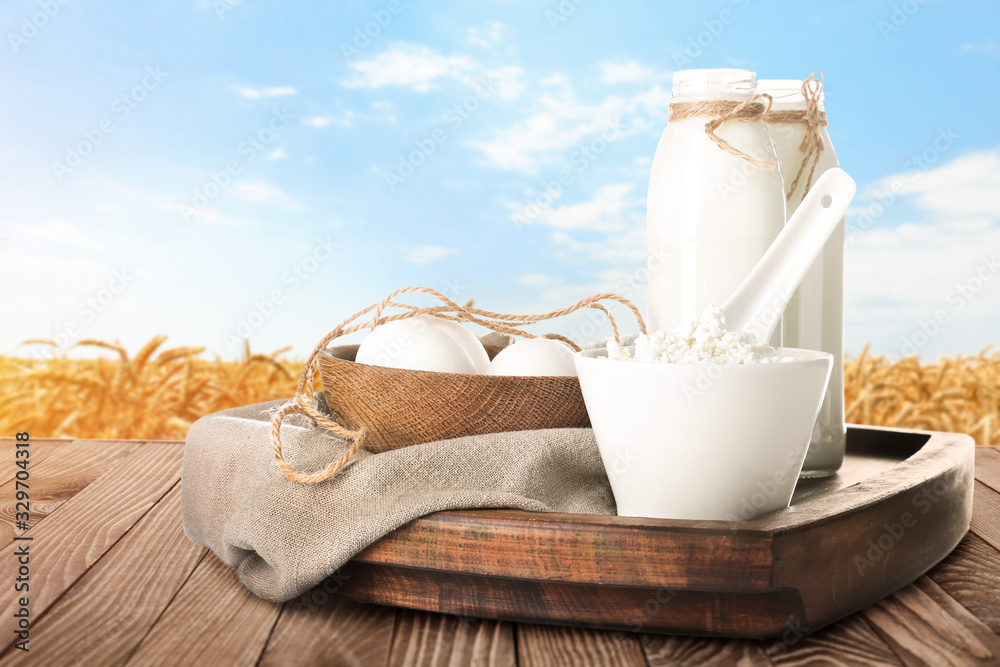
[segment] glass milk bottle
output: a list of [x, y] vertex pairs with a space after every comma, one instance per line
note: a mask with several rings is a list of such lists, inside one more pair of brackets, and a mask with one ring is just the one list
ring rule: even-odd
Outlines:
[[[828, 241], [822, 253], [809, 270], [785, 311], [782, 324], [783, 345], [825, 351], [834, 355], [834, 365], [826, 396], [816, 425], [803, 468], [802, 477], [819, 477], [832, 474], [840, 468], [844, 458], [846, 434], [844, 418], [843, 356], [843, 305], [845, 221], [842, 220]], [[821, 83], [810, 76], [805, 82], [798, 80], [765, 80], [758, 82], [758, 90], [772, 95], [773, 104], [768, 116], [768, 125], [777, 153], [787, 192], [787, 216], [792, 215], [812, 184], [827, 169], [839, 165], [827, 132]]]
[[[680, 70], [674, 74], [669, 119], [654, 156], [647, 199], [647, 236], [649, 247], [649, 288], [647, 321], [651, 330], [670, 330], [701, 313], [712, 302], [722, 304], [749, 273], [783, 227], [785, 220], [785, 199], [781, 172], [766, 124], [762, 119], [768, 99], [758, 98], [753, 71], [737, 69]], [[778, 344], [780, 326], [771, 342]], [[714, 140], [707, 131], [711, 130], [721, 142]]]

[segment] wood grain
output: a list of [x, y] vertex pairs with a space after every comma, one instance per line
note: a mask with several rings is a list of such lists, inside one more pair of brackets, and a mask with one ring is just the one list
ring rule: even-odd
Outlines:
[[[15, 463], [16, 440], [12, 437], [2, 437], [0, 441], [0, 476], [0, 484], [4, 484], [13, 479], [18, 468]], [[74, 442], [72, 439], [46, 438], [31, 438], [31, 466], [46, 458], [53, 448]], [[92, 441], [85, 441], [91, 443], [104, 441]]]
[[752, 640], [700, 638], [696, 637], [651, 635], [641, 635], [640, 639], [649, 667], [663, 667], [677, 665], [685, 667], [727, 667], [731, 665], [746, 665], [763, 666], [773, 664], [761, 648], [760, 642]]
[[357, 346], [343, 346], [323, 351], [319, 356], [319, 369], [328, 405], [340, 418], [343, 425], [353, 430], [366, 428], [365, 448], [377, 453], [411, 445], [466, 436], [517, 430], [576, 427], [588, 427], [590, 423], [578, 377], [532, 376], [493, 376], [406, 370], [354, 363]]
[[[635, 617], [644, 630], [756, 638], [783, 634], [788, 619], [813, 631], [873, 603], [926, 572], [957, 545], [966, 532], [972, 513], [975, 453], [972, 439], [962, 435], [851, 427], [847, 441], [853, 485], [828, 485], [794, 501], [790, 508], [742, 522], [688, 521], [494, 510], [439, 512], [415, 520], [356, 555], [349, 566], [357, 571], [344, 593], [357, 600], [428, 610], [528, 622], [551, 622], [630, 630]], [[644, 614], [644, 606], [663, 591], [673, 591], [670, 605], [657, 605], [656, 613]], [[901, 538], [884, 535], [905, 520]], [[873, 551], [871, 545], [888, 540], [891, 546]]]
[[570, 664], [578, 667], [597, 666], [613, 666], [630, 667], [646, 664], [642, 648], [637, 637], [629, 633], [604, 631], [582, 628], [565, 628], [521, 623], [517, 628], [517, 664], [523, 667], [559, 667]]
[[[981, 620], [994, 632], [1000, 634], [1000, 552], [977, 535], [969, 533], [953, 553], [927, 575], [947, 593]], [[1000, 520], [999, 516], [993, 520]]]
[[865, 667], [872, 665], [895, 666], [904, 664], [892, 649], [871, 627], [860, 614], [855, 614], [803, 638], [791, 628], [778, 639], [762, 641], [764, 651], [774, 664], [784, 667], [808, 667], [819, 664], [854, 665]]
[[389, 664], [393, 667], [463, 667], [472, 665], [486, 667], [515, 667], [515, 658], [513, 626], [508, 623], [491, 620], [400, 610], [397, 619]]
[[1000, 637], [926, 576], [919, 580], [862, 612], [864, 617], [906, 665], [927, 665], [965, 667], [973, 665], [1000, 665]]
[[[28, 523], [30, 529], [119, 461], [143, 444], [137, 441], [104, 443], [98, 451], [91, 442], [80, 440], [47, 440], [32, 442], [29, 469], [30, 519]], [[23, 531], [15, 531], [15, 479], [10, 479], [0, 487], [0, 548], [12, 543], [15, 534]]]
[[784, 529], [775, 536], [773, 586], [793, 588], [801, 594], [806, 613], [797, 623], [814, 630], [864, 608], [921, 576], [955, 548], [967, 531], [973, 510], [974, 443], [967, 435], [937, 434], [917, 452], [887, 472], [826, 497], [816, 495], [797, 508], [810, 513], [815, 502], [825, 503], [826, 519]]
[[[182, 448], [174, 444], [151, 444], [147, 443], [119, 462], [53, 513], [42, 520], [32, 531], [31, 551], [30, 611], [36, 619], [130, 529], [179, 481]], [[4, 619], [3, 650], [12, 643], [12, 616], [16, 603], [12, 588], [5, 587], [0, 598], [0, 615]], [[25, 542], [15, 542], [0, 551], [0, 581], [14, 581], [17, 561], [12, 552]]]
[[1000, 493], [978, 481], [975, 483], [974, 498], [974, 507], [970, 529], [974, 533], [983, 539], [996, 549], [1000, 550], [1000, 523], [997, 519], [1000, 515]]
[[259, 663], [260, 667], [286, 667], [334, 664], [346, 667], [359, 667], [384, 665], [388, 663], [396, 615], [396, 609], [377, 605], [362, 604], [343, 598], [331, 597], [321, 588], [285, 604], [277, 623], [270, 635], [265, 651]]
[[341, 593], [351, 598], [464, 616], [485, 617], [520, 622], [549, 622], [571, 625], [589, 625], [633, 632], [670, 628], [679, 633], [715, 634], [725, 636], [769, 636], [783, 632], [785, 619], [802, 617], [801, 606], [793, 591], [783, 590], [770, 594], [658, 589], [641, 587], [590, 586], [554, 581], [529, 581], [500, 577], [488, 577], [422, 569], [350, 563], [342, 569], [350, 576]]
[[353, 560], [368, 563], [400, 564], [413, 567], [536, 580], [626, 586], [712, 588], [725, 587], [745, 591], [766, 591], [770, 578], [772, 536], [717, 522], [716, 527], [693, 531], [689, 522], [604, 516], [525, 512], [514, 510], [473, 510], [434, 513], [411, 522], [357, 555]]
[[1000, 448], [990, 447], [976, 447], [976, 479], [1000, 493]]
[[127, 662], [128, 666], [188, 666], [193, 665], [246, 666], [255, 665], [263, 650], [282, 606], [265, 601], [249, 592], [239, 581], [233, 569], [210, 553], [205, 556]]
[[[136, 449], [113, 463], [89, 485], [83, 483], [106, 450], [103, 442], [90, 442], [95, 459], [63, 457], [77, 471], [61, 470], [51, 452], [72, 443], [57, 440], [38, 449], [47, 455], [33, 460], [33, 466], [52, 461], [37, 481], [61, 479], [78, 492], [34, 527], [32, 568], [33, 625], [31, 661], [11, 649], [0, 657], [2, 664], [188, 665], [353, 665], [642, 665], [801, 665], [824, 664], [933, 665], [1000, 664], [1000, 538], [1000, 494], [992, 486], [996, 450], [976, 449], [977, 478], [972, 530], [953, 553], [923, 577], [863, 611], [802, 638], [794, 631], [770, 640], [710, 639], [510, 623], [373, 606], [322, 594], [275, 606], [250, 595], [228, 567], [188, 541], [180, 528], [178, 482], [180, 449], [179, 445], [123, 443]], [[583, 622], [596, 609], [625, 618], [634, 629], [657, 614], [691, 614], [697, 591], [670, 592], [662, 602], [654, 596], [662, 591], [548, 580], [529, 584], [522, 590], [536, 606], [560, 607], [568, 622]], [[362, 562], [346, 584], [365, 585], [416, 598], [427, 595], [460, 609], [479, 609], [484, 602], [516, 613], [510, 587], [527, 585], [487, 575], [423, 572]], [[732, 608], [702, 599], [700, 613], [718, 618], [757, 614], [751, 607]], [[516, 515], [502, 510], [472, 514], [482, 520]], [[0, 570], [11, 565], [11, 548], [0, 551]], [[609, 517], [586, 517], [582, 522], [597, 528]], [[818, 580], [830, 573], [818, 564], [812, 572]], [[562, 520], [548, 515], [547, 534]], [[522, 557], [540, 546], [522, 542]], [[10, 592], [0, 598], [9, 619]], [[583, 564], [556, 566], [578, 574]], [[660, 601], [652, 615], [649, 600]]]
[[67, 667], [89, 665], [108, 667], [123, 664], [186, 580], [207, 550], [192, 543], [184, 537], [180, 521], [180, 488], [178, 483], [163, 499], [36, 622], [32, 633], [30, 654], [9, 648], [3, 659], [6, 665], [60, 664]]

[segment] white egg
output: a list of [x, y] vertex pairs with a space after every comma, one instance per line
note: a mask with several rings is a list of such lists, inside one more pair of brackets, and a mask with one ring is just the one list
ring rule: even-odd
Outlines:
[[439, 328], [450, 336], [461, 345], [475, 365], [480, 374], [489, 374], [490, 358], [480, 340], [460, 323], [454, 321], [437, 318], [427, 315], [414, 317], [414, 319], [426, 318], [432, 326]]
[[477, 365], [459, 342], [443, 328], [436, 325], [439, 319], [418, 317], [394, 321], [377, 326], [362, 342], [355, 359], [357, 363], [402, 369], [470, 374], [478, 374]]
[[501, 351], [492, 361], [490, 367], [490, 375], [523, 376], [577, 376], [572, 348], [557, 340], [535, 338], [533, 339], [522, 339]]

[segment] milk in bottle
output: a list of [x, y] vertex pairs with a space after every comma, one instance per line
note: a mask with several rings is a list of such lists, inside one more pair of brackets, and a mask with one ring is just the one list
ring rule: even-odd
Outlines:
[[[827, 242], [823, 252], [809, 270], [785, 311], [782, 323], [783, 345], [825, 351], [834, 355], [834, 365], [827, 391], [803, 467], [802, 477], [826, 476], [839, 469], [843, 461], [845, 449], [843, 366], [843, 305], [845, 220], [842, 220]], [[811, 76], [805, 80], [765, 80], [758, 82], [758, 90], [772, 95], [773, 104], [767, 118], [786, 188], [788, 218], [792, 215], [812, 184], [827, 169], [839, 165], [827, 132], [821, 83]]]
[[[679, 71], [674, 74], [670, 118], [657, 147], [651, 170], [647, 202], [647, 236], [650, 252], [648, 314], [650, 329], [671, 330], [701, 314], [711, 303], [723, 303], [753, 268], [785, 224], [785, 197], [781, 171], [776, 167], [777, 157], [763, 117], [770, 100], [758, 96], [754, 71], [738, 69], [701, 69]], [[779, 344], [780, 328], [770, 344]]]

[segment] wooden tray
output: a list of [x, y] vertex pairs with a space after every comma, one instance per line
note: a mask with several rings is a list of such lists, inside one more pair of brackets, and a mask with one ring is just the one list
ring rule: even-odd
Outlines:
[[838, 474], [827, 479], [799, 481], [791, 507], [744, 522], [688, 521], [496, 510], [438, 512], [412, 522], [369, 547], [344, 567], [343, 595], [358, 600], [466, 616], [649, 632], [758, 638], [813, 631], [875, 602], [916, 579], [951, 552], [970, 527], [974, 480], [974, 443], [967, 435], [861, 427], [849, 427], [846, 462]]

